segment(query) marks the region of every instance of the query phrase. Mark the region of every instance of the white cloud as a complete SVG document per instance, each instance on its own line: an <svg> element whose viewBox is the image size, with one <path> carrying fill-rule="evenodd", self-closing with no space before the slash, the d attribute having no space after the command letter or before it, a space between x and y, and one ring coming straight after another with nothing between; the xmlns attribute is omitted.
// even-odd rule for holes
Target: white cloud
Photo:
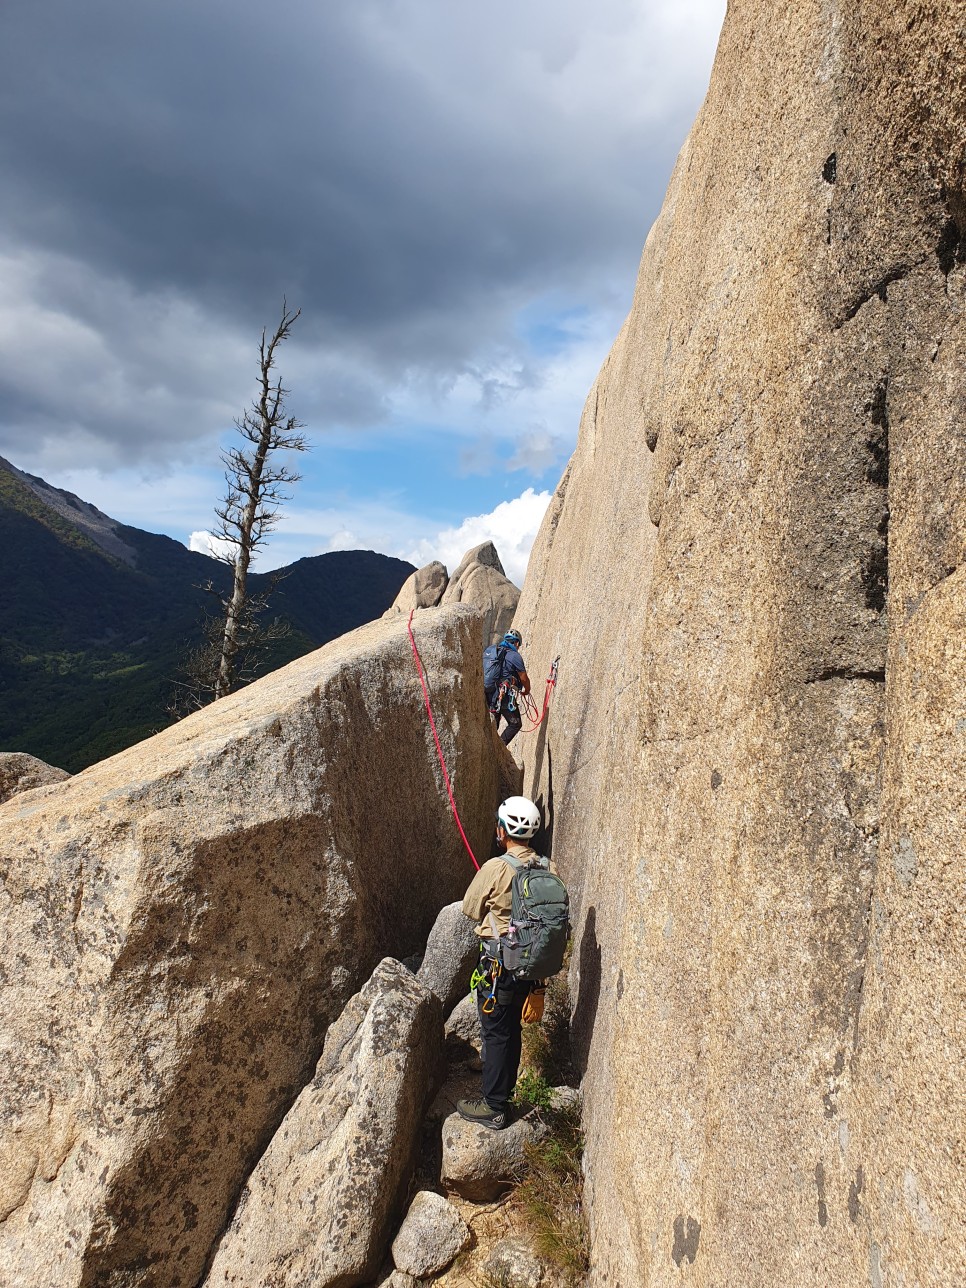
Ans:
<svg viewBox="0 0 966 1288"><path fill-rule="evenodd" d="M361 544L356 534L347 528L342 528L332 534L328 544L328 551L342 551L359 549Z"/></svg>
<svg viewBox="0 0 966 1288"><path fill-rule="evenodd" d="M568 451L568 442L560 435L554 434L545 427L534 427L519 436L515 453L508 462L508 469L515 471L523 469L536 474L541 474L560 460Z"/></svg>
<svg viewBox="0 0 966 1288"><path fill-rule="evenodd" d="M191 532L187 543L190 550L220 559L234 556L235 548L230 542L217 537L205 530Z"/></svg>
<svg viewBox="0 0 966 1288"><path fill-rule="evenodd" d="M532 546L551 498L550 491L535 492L533 488L528 488L518 498L500 503L489 513L466 518L459 526L444 529L431 538L421 540L409 550L400 551L401 556L420 566L439 559L452 572L468 549L488 540L493 541L509 578L518 586L522 586Z"/></svg>

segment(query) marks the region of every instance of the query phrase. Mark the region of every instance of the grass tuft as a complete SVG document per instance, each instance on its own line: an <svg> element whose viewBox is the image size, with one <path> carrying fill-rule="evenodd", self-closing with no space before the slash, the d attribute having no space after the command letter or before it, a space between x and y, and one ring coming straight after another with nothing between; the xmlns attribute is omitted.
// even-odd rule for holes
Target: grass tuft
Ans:
<svg viewBox="0 0 966 1288"><path fill-rule="evenodd" d="M527 1169L514 1194L514 1203L532 1237L536 1253L557 1268L564 1282L572 1288L583 1281L589 1269L589 1242L582 1204L583 1187L582 1156L584 1145L579 1105L553 1108L553 1086L577 1084L570 1048L570 1009L566 970L547 982L544 1018L541 1023L523 1026L523 1072L518 1079L515 1098L534 1106L549 1129L544 1138L526 1145Z"/></svg>
<svg viewBox="0 0 966 1288"><path fill-rule="evenodd" d="M579 1112L575 1106L559 1111L547 1110L545 1116L551 1131L547 1137L526 1146L528 1168L514 1196L522 1216L533 1237L535 1250L559 1269L568 1285L578 1285L589 1269L589 1247L582 1205L583 1177L581 1165L583 1142Z"/></svg>

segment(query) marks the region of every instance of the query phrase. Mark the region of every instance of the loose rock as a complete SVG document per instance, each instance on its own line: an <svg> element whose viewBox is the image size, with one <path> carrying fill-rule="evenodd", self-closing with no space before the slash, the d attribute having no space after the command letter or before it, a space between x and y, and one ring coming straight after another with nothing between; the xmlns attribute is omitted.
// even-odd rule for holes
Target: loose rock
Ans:
<svg viewBox="0 0 966 1288"><path fill-rule="evenodd" d="M439 1274L472 1242L472 1234L457 1210L443 1196L431 1191L420 1191L415 1197L399 1232L392 1245L392 1255L397 1268L417 1278Z"/></svg>
<svg viewBox="0 0 966 1288"><path fill-rule="evenodd" d="M522 1176L526 1163L525 1148L527 1143L541 1139L549 1130L534 1112L519 1118L502 1131L494 1131L466 1121L456 1113L446 1118L442 1127L442 1159L441 1178L444 1185L472 1202L490 1202L509 1188Z"/></svg>
<svg viewBox="0 0 966 1288"><path fill-rule="evenodd" d="M376 1288L419 1288L420 1281L405 1272L395 1269L386 1277L378 1281Z"/></svg>
<svg viewBox="0 0 966 1288"><path fill-rule="evenodd" d="M544 1265L525 1239L518 1237L510 1237L500 1241L494 1245L484 1264L484 1271L493 1288L541 1288L545 1281Z"/></svg>

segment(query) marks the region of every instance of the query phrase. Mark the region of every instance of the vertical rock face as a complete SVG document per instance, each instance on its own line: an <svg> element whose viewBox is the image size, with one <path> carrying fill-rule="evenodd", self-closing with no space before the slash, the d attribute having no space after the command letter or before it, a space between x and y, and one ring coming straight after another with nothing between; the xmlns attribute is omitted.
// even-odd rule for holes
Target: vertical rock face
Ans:
<svg viewBox="0 0 966 1288"><path fill-rule="evenodd" d="M326 1028L383 955L403 956L421 946L440 906L461 896L471 872L442 787L404 620L366 626L61 785L11 800L0 809L3 972L0 976L0 1283L37 1287L194 1288L250 1170L317 1063ZM489 845L501 766L483 710L479 617L460 606L420 615L414 627L432 690L437 724L464 824L478 853Z"/></svg>
<svg viewBox="0 0 966 1288"><path fill-rule="evenodd" d="M964 175L966 4L730 1L708 98L677 164L663 211L647 241L632 311L590 394L573 459L544 522L516 619L533 655L562 658L552 715L526 756L524 785L550 812L555 855L580 902L573 971L575 1033L587 1074L588 1176L596 1283L655 1285L681 1281L760 1288L949 1284L961 1279L966 1225L961 1089L966 1073L964 888L966 745L966 432L966 179Z"/></svg>

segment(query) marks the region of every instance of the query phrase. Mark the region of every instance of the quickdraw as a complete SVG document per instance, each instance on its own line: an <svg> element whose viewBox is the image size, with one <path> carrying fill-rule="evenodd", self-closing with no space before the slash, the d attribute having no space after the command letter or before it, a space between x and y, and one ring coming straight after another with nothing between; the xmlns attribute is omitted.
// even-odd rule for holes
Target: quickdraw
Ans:
<svg viewBox="0 0 966 1288"><path fill-rule="evenodd" d="M494 1011L496 1004L497 981L502 971L502 966L499 961L492 962L489 974L490 981L490 989L489 993L481 1005L481 1010L488 1015Z"/></svg>
<svg viewBox="0 0 966 1288"><path fill-rule="evenodd" d="M551 697L557 682L560 655L553 660L546 683L545 692L542 710L538 713L536 705L530 694L523 695L523 709L527 719L534 722L527 728L523 728L522 732L527 733L534 732L543 722L548 712Z"/></svg>
<svg viewBox="0 0 966 1288"><path fill-rule="evenodd" d="M473 971L470 982L470 995L474 993L482 986L489 986L489 992L481 1004L482 1011L488 1015L494 1011L496 1004L497 981L502 972L502 964L499 960L489 957L481 944L481 956L480 961Z"/></svg>

